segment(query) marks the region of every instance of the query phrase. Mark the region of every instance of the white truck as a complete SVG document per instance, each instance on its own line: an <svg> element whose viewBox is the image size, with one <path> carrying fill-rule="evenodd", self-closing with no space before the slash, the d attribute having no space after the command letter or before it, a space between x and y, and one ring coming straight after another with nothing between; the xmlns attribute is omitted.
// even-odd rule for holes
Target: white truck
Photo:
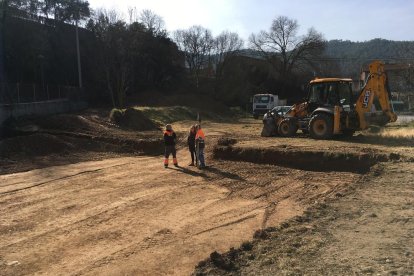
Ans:
<svg viewBox="0 0 414 276"><path fill-rule="evenodd" d="M268 94L255 94L253 97L253 105L252 109L253 115L254 118L258 120L259 116L263 115L268 111L272 109L277 106L282 106L286 105L286 99L282 100L283 99L279 99L278 95Z"/></svg>

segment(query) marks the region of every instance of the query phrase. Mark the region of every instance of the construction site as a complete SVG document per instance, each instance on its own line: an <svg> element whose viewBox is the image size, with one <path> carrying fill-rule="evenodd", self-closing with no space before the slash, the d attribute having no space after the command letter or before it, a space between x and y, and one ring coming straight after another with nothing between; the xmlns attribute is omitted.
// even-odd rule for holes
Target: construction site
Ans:
<svg viewBox="0 0 414 276"><path fill-rule="evenodd" d="M298 274L376 274L409 275L413 273L413 193L414 173L413 129L409 116L401 117L378 134L363 130L350 138L335 138L331 140L314 140L299 132L293 137L260 137L263 122L245 117L229 121L204 120L203 125L206 136L206 168L187 167L191 159L185 142L189 126L195 121L185 120L174 122L173 127L178 136L178 167L164 168L162 164L162 131L156 129L144 131L123 130L108 121L106 113L98 109L69 114L48 116L48 120L21 122L21 129L30 127L31 131L19 136L3 139L0 144L1 161L0 190L0 267L1 275L55 274L76 275L197 275L249 274L253 275Z"/></svg>
<svg viewBox="0 0 414 276"><path fill-rule="evenodd" d="M290 3L285 8L298 16L307 31L301 29L297 19L278 14L286 3L248 6L246 0L219 10L212 2L192 1L193 20L211 16L229 19L220 26L245 26L238 32L210 30L200 25L168 29L162 17L151 10L128 7L126 17L117 11L98 8L99 1L34 0L9 0L0 2L0 275L361 275L414 275L414 43L403 29L412 16L391 15L396 10L405 14L410 4L389 6L391 2L370 4L372 14L390 13L390 19L398 18L398 33L381 26L383 20L377 21L374 28L365 27L367 15L362 2L357 8L337 3ZM191 14L175 2L163 1L164 12L181 22ZM307 24L318 22L322 6L326 15L336 14L315 27ZM268 21L269 28L260 30L257 17ZM339 17L346 16L346 28L340 32ZM393 41L374 36L397 35ZM255 27L247 37L246 22ZM353 43L344 33L349 30L352 35ZM358 25L358 31L352 31L351 25Z"/></svg>

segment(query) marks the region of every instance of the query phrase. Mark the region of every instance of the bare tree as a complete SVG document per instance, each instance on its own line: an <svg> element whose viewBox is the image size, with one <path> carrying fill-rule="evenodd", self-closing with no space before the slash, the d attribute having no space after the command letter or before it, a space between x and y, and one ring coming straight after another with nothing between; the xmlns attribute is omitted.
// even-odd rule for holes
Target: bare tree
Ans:
<svg viewBox="0 0 414 276"><path fill-rule="evenodd" d="M206 29L201 26L193 26L186 30L178 30L174 32L174 39L180 49L184 53L186 64L191 72L195 79L198 88L199 82L200 73L202 69L207 67L213 47L214 41L210 30Z"/></svg>
<svg viewBox="0 0 414 276"><path fill-rule="evenodd" d="M166 32L165 27L165 23L162 17L156 14L153 11L146 9L140 13L139 20L139 22L143 24L146 28L154 34L156 35L165 34Z"/></svg>
<svg viewBox="0 0 414 276"><path fill-rule="evenodd" d="M290 75L293 69L303 62L311 62L312 58L320 54L324 48L325 42L322 34L318 32L313 28L309 29L306 35L302 36L297 35L299 27L297 20L291 19L285 16L280 16L273 20L273 21L269 32L262 31L257 34L252 34L249 39L251 48L260 52L280 73L282 79Z"/></svg>
<svg viewBox="0 0 414 276"><path fill-rule="evenodd" d="M136 7L128 7L128 16L129 24L131 24L138 21L139 18L137 14L137 10Z"/></svg>
<svg viewBox="0 0 414 276"><path fill-rule="evenodd" d="M244 42L237 33L226 31L224 31L214 39L214 54L216 55L215 59L216 71L216 77L220 77L222 73L222 70L230 57L235 55L243 46Z"/></svg>

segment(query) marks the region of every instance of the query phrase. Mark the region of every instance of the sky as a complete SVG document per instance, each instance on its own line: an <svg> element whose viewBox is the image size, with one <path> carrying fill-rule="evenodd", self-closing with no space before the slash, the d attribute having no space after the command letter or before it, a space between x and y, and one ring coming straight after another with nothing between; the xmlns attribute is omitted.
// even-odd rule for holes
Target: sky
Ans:
<svg viewBox="0 0 414 276"><path fill-rule="evenodd" d="M247 40L250 34L269 29L273 20L278 16L285 16L297 20L300 26L299 34L305 34L309 28L314 27L317 31L322 33L327 40L338 39L356 41L365 41L377 38L381 38L390 40L409 41L414 41L414 0L295 0L284 1L280 0L144 0L89 0L90 6L94 9L102 8L109 9L114 9L122 13L126 21L128 8L134 8L138 11L149 9L163 18L169 32L179 29L186 29L194 25L200 25L212 31L213 35L217 35L226 30L238 33L243 39Z"/></svg>

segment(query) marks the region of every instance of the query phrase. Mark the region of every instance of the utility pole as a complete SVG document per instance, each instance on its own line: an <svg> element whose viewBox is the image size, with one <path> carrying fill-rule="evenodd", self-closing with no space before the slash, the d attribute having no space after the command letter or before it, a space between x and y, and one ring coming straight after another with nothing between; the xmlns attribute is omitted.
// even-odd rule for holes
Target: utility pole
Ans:
<svg viewBox="0 0 414 276"><path fill-rule="evenodd" d="M78 22L80 18L80 9L79 5L78 6L78 12L76 19L76 28L75 26L76 34L76 40L77 58L78 72L79 88L83 89L82 88L82 81L81 64L80 53L79 40L78 23ZM79 0L78 0L78 5L79 4Z"/></svg>

